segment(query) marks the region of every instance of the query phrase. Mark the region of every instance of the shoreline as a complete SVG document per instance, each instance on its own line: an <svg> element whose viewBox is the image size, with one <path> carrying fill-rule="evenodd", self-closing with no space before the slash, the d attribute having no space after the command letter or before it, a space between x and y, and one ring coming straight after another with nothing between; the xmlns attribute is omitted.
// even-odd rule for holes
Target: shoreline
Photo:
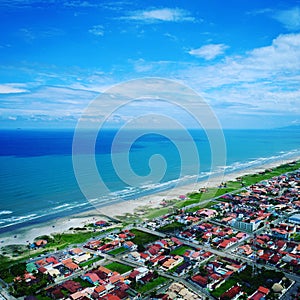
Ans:
<svg viewBox="0 0 300 300"><path fill-rule="evenodd" d="M284 164L290 163L294 161L300 160L300 155L292 158L282 159L257 166L253 166L242 170L235 171L231 173L213 176L205 180L186 185L178 186L172 189L159 192L132 200L125 200L115 204L89 210L84 212L63 217L32 225L27 226L23 228L5 232L0 234L0 247L16 244L25 244L32 243L36 237L44 235L67 232L70 228L81 227L101 219L106 219L105 216L112 217L123 216L126 214L132 214L139 208L147 206L149 208L162 208L160 204L162 200L171 200L176 199L180 201L179 196L194 192L198 192L199 188L204 187L209 188L216 187L222 182L235 181L236 178L250 174L256 174L263 171L277 167Z"/></svg>

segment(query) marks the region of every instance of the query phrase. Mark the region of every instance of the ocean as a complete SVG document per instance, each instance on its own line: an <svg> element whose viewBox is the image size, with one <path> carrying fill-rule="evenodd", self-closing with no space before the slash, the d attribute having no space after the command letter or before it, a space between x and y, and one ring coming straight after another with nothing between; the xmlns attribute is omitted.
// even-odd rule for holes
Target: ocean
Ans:
<svg viewBox="0 0 300 300"><path fill-rule="evenodd" d="M105 205L136 198L172 188L179 185L187 184L206 179L209 175L223 171L229 173L272 162L295 157L300 155L300 128L287 128L270 130L223 130L226 144L226 153L222 150L212 154L210 140L203 130L189 130L192 139L187 138L186 132L170 131L165 137L160 133L152 132L148 133L128 131L119 140L113 149L113 160L111 155L113 142L117 132L113 130L105 130L99 134L94 150L98 174L98 178L94 176L87 166L75 174L72 161L72 144L74 131L68 130L0 130L0 233L6 232L10 230L85 211ZM82 153L77 153L78 157L88 157L83 148ZM196 153L189 155L189 149L197 149ZM80 188L85 180L85 188L82 192ZM221 164L223 156L227 160ZM126 205L126 201L119 204ZM221 156L216 159L212 156ZM130 170L125 167L130 165Z"/></svg>

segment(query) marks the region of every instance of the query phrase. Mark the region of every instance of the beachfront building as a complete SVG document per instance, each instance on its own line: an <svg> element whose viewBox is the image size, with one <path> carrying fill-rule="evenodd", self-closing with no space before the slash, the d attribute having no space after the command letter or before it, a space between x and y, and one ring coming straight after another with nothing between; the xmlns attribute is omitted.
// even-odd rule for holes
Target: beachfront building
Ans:
<svg viewBox="0 0 300 300"><path fill-rule="evenodd" d="M300 215L299 213L294 215L288 218L290 219L288 220L290 223L299 224L300 224Z"/></svg>
<svg viewBox="0 0 300 300"><path fill-rule="evenodd" d="M261 224L261 220L252 220L242 221L240 220L234 219L230 221L230 225L240 230L248 232L252 232L258 229L259 225Z"/></svg>

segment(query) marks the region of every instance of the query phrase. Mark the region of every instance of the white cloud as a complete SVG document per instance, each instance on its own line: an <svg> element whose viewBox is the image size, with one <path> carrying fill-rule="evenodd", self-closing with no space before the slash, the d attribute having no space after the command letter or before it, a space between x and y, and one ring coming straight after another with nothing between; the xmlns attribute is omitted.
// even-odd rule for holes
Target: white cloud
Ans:
<svg viewBox="0 0 300 300"><path fill-rule="evenodd" d="M273 18L280 22L289 30L299 30L300 28L300 7L295 7L288 10L284 10L276 12L273 16Z"/></svg>
<svg viewBox="0 0 300 300"><path fill-rule="evenodd" d="M1 96L1 100L0 115L5 116L10 119L22 117L23 119L34 120L32 119L41 120L53 120L59 118L63 120L77 119L80 115L87 104L99 94L91 91L54 86L41 86L37 88L33 88L25 94L7 94Z"/></svg>
<svg viewBox="0 0 300 300"><path fill-rule="evenodd" d="M189 51L189 54L198 57L203 58L206 60L211 60L224 53L228 46L227 46L223 44L208 44L196 49L193 49Z"/></svg>
<svg viewBox="0 0 300 300"><path fill-rule="evenodd" d="M195 21L195 18L191 16L189 12L185 10L176 8L175 9L169 8L164 8L162 9L158 9L139 11L132 12L129 16L123 17L123 19L139 21L151 23L156 22L191 22Z"/></svg>
<svg viewBox="0 0 300 300"><path fill-rule="evenodd" d="M102 25L97 25L93 26L90 30L89 28L89 33L93 34L97 36L103 36L104 34L104 30L102 29L104 29Z"/></svg>
<svg viewBox="0 0 300 300"><path fill-rule="evenodd" d="M252 118L259 115L266 117L261 119L261 123L254 125L263 127L264 122L267 122L269 115L272 122L272 126L277 127L281 125L275 124L277 119L273 116L278 116L287 120L289 115L291 119L300 114L300 33L298 34L290 34L280 35L273 40L271 44L264 47L257 48L238 56L229 56L221 62L212 63L207 66L195 65L188 67L183 66L178 76L182 80L201 93L205 98L216 110L222 118L227 118L228 115L233 116L238 120L238 116L247 115ZM239 120L242 122L243 118Z"/></svg>
<svg viewBox="0 0 300 300"><path fill-rule="evenodd" d="M29 91L25 89L20 87L18 84L0 84L0 94L8 94L21 93L25 93Z"/></svg>

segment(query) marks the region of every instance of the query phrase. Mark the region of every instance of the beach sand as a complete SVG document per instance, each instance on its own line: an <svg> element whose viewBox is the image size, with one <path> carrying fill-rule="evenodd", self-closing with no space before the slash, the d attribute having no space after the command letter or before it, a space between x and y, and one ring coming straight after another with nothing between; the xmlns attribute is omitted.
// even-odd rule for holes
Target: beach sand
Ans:
<svg viewBox="0 0 300 300"><path fill-rule="evenodd" d="M160 203L163 200L179 199L179 195L185 195L194 191L198 191L201 187L217 187L221 182L232 181L239 177L249 174L253 174L285 164L293 161L300 160L300 156L288 159L274 162L256 167L253 167L229 174L212 177L205 181L197 182L193 184L178 187L168 190L136 199L127 201L122 201L116 204L89 211L79 214L61 218L35 225L29 226L24 228L1 234L0 235L1 246L4 246L12 244L27 244L33 242L36 237L43 235L49 235L55 233L60 233L68 231L70 228L81 227L87 224L94 223L96 220L105 219L104 215L112 217L123 215L127 213L133 214L136 209L146 206L152 208L161 207Z"/></svg>

